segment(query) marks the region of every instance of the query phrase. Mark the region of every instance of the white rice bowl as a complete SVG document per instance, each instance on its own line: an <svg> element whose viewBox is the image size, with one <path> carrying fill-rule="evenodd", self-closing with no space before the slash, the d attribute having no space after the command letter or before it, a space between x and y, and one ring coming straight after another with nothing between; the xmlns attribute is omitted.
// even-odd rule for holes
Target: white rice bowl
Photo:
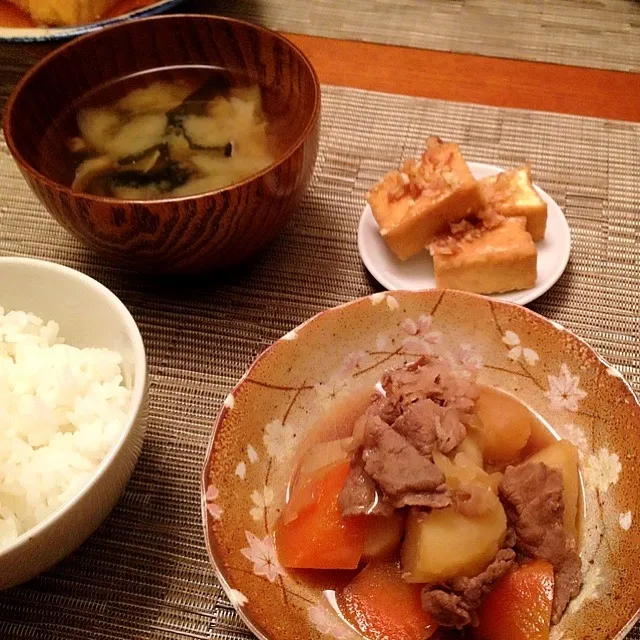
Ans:
<svg viewBox="0 0 640 640"><path fill-rule="evenodd" d="M58 334L58 324L53 321L46 322L31 314L21 311L5 312L0 306L0 551L73 498L92 478L101 462L126 430L131 394L123 379L121 354L107 349L89 348L80 349L66 344Z"/></svg>

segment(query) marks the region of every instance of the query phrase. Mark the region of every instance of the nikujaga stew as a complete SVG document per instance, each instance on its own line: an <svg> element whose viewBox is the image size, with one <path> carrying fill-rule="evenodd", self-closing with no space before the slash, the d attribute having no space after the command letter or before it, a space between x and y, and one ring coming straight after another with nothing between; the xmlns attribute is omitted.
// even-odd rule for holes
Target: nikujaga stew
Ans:
<svg viewBox="0 0 640 640"><path fill-rule="evenodd" d="M374 391L352 399L318 424L300 448L285 507L277 523L275 537L279 560L284 567L300 572L301 579L320 578L332 587L342 618L368 639L418 640L441 637L487 640L547 640L551 625L557 623L581 587L581 562L578 550L582 499L577 450L569 441L557 440L549 426L513 396L477 382L474 372L443 358L422 357L415 362L385 373Z"/></svg>

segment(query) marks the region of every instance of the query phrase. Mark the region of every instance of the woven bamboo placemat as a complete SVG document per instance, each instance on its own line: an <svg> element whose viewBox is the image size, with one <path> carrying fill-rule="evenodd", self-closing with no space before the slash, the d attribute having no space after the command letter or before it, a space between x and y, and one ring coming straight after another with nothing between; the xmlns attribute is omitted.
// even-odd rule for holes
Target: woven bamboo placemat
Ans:
<svg viewBox="0 0 640 640"><path fill-rule="evenodd" d="M640 69L640 2L633 0L351 0L237 0L229 1L192 0L186 5L187 9L204 10L256 21L270 28L304 34L448 51L626 71Z"/></svg>
<svg viewBox="0 0 640 640"><path fill-rule="evenodd" d="M639 340L640 336L640 186L636 177L640 159L640 125L417 99L325 86L321 146L311 190L291 225L260 258L231 274L194 280L143 277L113 268L83 248L52 221L27 188L0 140L0 255L36 256L76 267L103 282L122 298L139 323L148 350L151 384L151 418L142 455L122 501L99 531L70 558L29 584L0 594L0 638L27 640L137 640L234 639L251 637L220 591L206 557L200 520L199 475L214 417L228 391L261 349L316 312L378 289L360 262L356 246L356 225L363 207L363 192L384 172L418 151L428 133L459 141L468 159L508 166L531 162L537 182L563 206L573 232L573 254L568 269L556 286L531 307L579 333L625 374L636 390L640 390ZM640 631L632 631L630 638L640 640Z"/></svg>

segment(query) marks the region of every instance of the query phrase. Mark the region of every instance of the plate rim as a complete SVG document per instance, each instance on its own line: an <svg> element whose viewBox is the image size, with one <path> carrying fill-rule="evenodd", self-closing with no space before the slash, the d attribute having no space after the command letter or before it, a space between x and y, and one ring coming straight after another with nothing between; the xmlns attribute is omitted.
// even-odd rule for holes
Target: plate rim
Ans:
<svg viewBox="0 0 640 640"><path fill-rule="evenodd" d="M219 565L211 543L213 531L208 515L206 494L209 481L209 472L214 462L214 448L216 436L231 408L223 401L214 420L201 467L200 484L201 522L208 560L218 581L236 613L254 635L260 640L277 640L262 629L258 620L251 616L229 596L233 589L224 571ZM488 300L487 296L464 291L445 289L424 289L416 290L398 289L391 292L379 292L357 297L340 304L322 309L297 325L288 332L275 340L262 351L256 355L229 390L228 395L235 395L246 382L254 369L283 343L292 339L298 340L300 333L310 324L318 322L325 315L343 312L350 307L365 303L367 300L373 302L377 297L396 294L415 296L440 293L440 299L447 295ZM493 300L489 298L490 304L521 309L524 314L545 325L552 332L565 333L574 341L586 348L587 352L602 366L617 372L616 377L636 407L640 412L640 395L636 392L628 379L604 357L600 355L594 346L576 332L530 308L508 300ZM640 605L634 614L611 640L623 640L640 618Z"/></svg>
<svg viewBox="0 0 640 640"><path fill-rule="evenodd" d="M121 15L98 21L81 25L66 27L23 27L17 28L0 26L0 42L30 43L39 42L51 42L71 38L82 35L137 18L154 15L170 9L185 0L157 0L150 5L129 11Z"/></svg>
<svg viewBox="0 0 640 640"><path fill-rule="evenodd" d="M570 258L572 242L571 229L563 210L555 199L537 184L533 183L534 188L540 195L549 199L557 208L561 215L558 219L567 235L567 242L563 246L562 252L558 254L559 259L554 270L549 278L542 284L523 291L515 292L507 299L503 298L498 298L490 294L485 296L495 301L512 303L523 306L528 304L548 292L557 282L566 270ZM385 289L389 291L396 291L407 290L402 285L398 286L389 281L379 267L387 262L371 259L371 253L363 250L364 239L366 235L365 226L367 222L367 218L371 211L369 204L365 204L358 223L357 240L359 255L369 274ZM479 168L497 173L505 172L504 168L490 163L469 161L468 164L473 173L473 168Z"/></svg>

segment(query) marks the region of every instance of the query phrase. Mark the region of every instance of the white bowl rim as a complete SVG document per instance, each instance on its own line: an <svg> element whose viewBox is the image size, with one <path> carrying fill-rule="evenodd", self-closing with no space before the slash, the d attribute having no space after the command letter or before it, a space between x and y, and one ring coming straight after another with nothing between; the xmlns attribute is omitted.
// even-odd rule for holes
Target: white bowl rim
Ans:
<svg viewBox="0 0 640 640"><path fill-rule="evenodd" d="M96 485L107 469L119 454L134 425L143 403L147 381L147 361L143 340L135 320L123 302L108 288L93 278L77 270L54 262L33 258L0 256L0 269L6 265L21 265L58 273L89 286L109 301L123 320L133 348L133 361L135 373L131 399L127 415L127 423L117 442L102 460L88 482L67 502L36 525L24 532L9 544L0 550L0 559L14 552L41 534L56 520L71 511L84 496Z"/></svg>

